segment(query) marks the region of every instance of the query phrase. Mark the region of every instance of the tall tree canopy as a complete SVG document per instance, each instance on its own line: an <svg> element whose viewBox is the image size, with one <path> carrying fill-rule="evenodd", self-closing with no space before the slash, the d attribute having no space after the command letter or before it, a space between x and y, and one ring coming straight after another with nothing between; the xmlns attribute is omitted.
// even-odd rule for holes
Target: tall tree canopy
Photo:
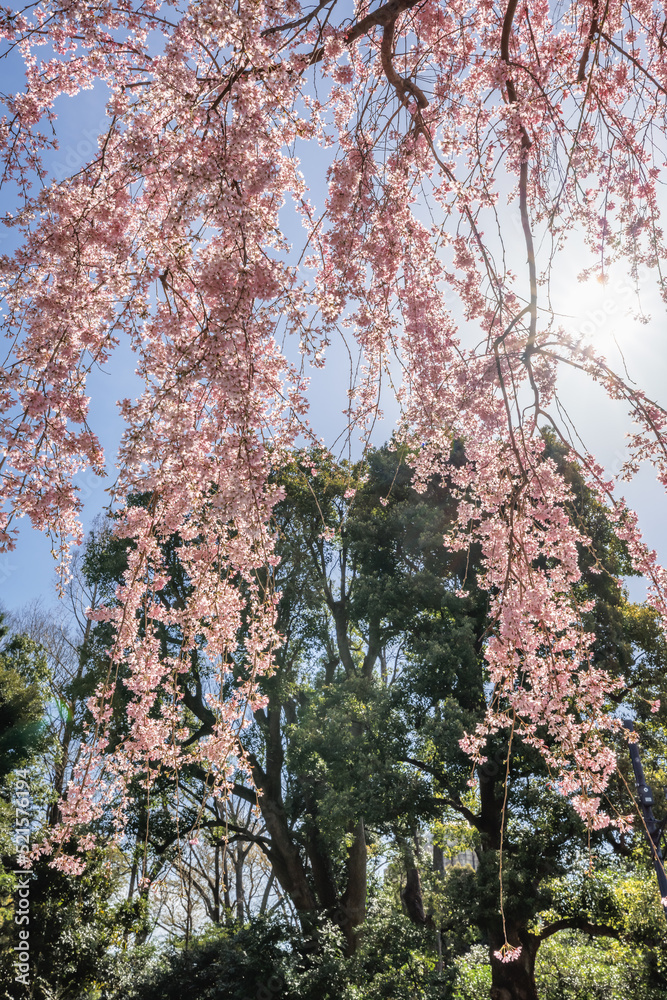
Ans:
<svg viewBox="0 0 667 1000"><path fill-rule="evenodd" d="M306 415L306 367L322 365L338 331L357 343L362 356L346 402L350 421L365 433L377 415L379 383L399 377L400 438L413 449L417 485L448 461L453 440L462 442L461 460L448 470L458 515L445 540L452 551L480 550L476 585L487 593L489 621L482 648L496 697L464 747L479 759L489 733L506 728L543 756L565 794L592 828L608 822L599 802L615 765L610 698L622 681L595 660L580 583L579 550L587 545L587 528L567 515L572 490L545 452L540 427L548 423L570 448L558 405L558 373L573 367L625 405L636 424L621 475L649 460L666 481L665 411L612 369L594 349L566 333L551 310L548 281L571 229L579 229L590 252L587 269L604 279L612 262L624 259L634 278L644 266L662 288L663 235L658 190L663 173L667 68L664 10L653 2L480 3L434 0L303 4L192 2L44 2L0 14L6 57L24 56L27 77L22 91L5 96L2 179L19 205L4 221L21 232L21 249L3 260L4 327L9 339L2 375L2 544L11 548L18 514L52 534L61 550L78 537L75 473L86 466L102 474L105 456L87 419L86 375L128 337L146 389L120 406L126 425L119 456L117 533L134 541L117 599L101 612L114 626L109 668L97 691L96 720L63 810L64 830L113 802L121 824L125 805L115 786L136 769L150 775L193 759L223 786L236 764L239 731L261 705L255 681L274 661L276 594L261 568L276 561L270 511L282 494L271 473L287 462ZM99 82L107 88L108 126L91 161L66 180L51 181L46 161L56 99ZM595 457L581 454L582 476L651 585L650 600L665 617L666 578ZM191 652L203 645L220 678L207 738L184 748L179 738ZM129 730L99 771L115 675L122 663L131 697ZM177 532L181 567L191 586L183 607L161 600L167 577L163 543ZM523 250L511 261L504 250L516 202ZM231 690L223 682L238 661L241 630L247 683ZM157 632L166 624L179 639L163 657ZM124 505L128 494L150 494L150 504ZM307 168L314 147L321 149L312 179ZM462 340L457 316L477 335Z"/></svg>
<svg viewBox="0 0 667 1000"><path fill-rule="evenodd" d="M434 976L417 976L428 997L450 980L459 957L476 941L491 951L493 996L535 1000L543 943L565 929L623 941L646 975L664 983L656 964L665 935L654 874L640 856L644 831L589 830L554 786L541 754L500 732L487 740L475 790L468 786L472 768L458 741L480 721L493 698L483 658L489 595L475 587L479 549L463 556L445 549L441 538L457 512L446 479L433 477L422 494L414 489L404 450L381 449L356 464L338 463L321 450L304 452L275 476L286 494L272 512L280 564L272 571L280 596L276 618L283 639L275 675L259 679L266 701L240 736L253 782L240 770L225 802L195 758L176 775L165 768L149 789L143 773L133 779L125 838L107 859L121 877L128 900L111 913L141 943L155 923L171 934L181 921L187 950L204 912L218 929L279 907L291 915L298 930L273 929L317 966L326 956L327 921L341 931L345 982L363 974L384 920L408 933L418 953L428 954ZM552 439L546 445L576 497L571 514L587 527L593 546L580 550L580 597L593 601L583 625L595 635L594 656L613 676L623 671L628 682L617 703L640 719L648 771L660 766L664 712L652 714L649 705L665 694L665 650L649 608L629 604L614 576L627 568L627 557L595 500ZM58 775L76 758L82 706L107 669L108 622L88 623L81 629L79 653L61 697L72 705L72 729L62 731ZM185 707L179 739L184 749L207 739L216 720L206 701L217 680L203 645L191 649L189 670L178 678ZM104 531L90 534L80 568L90 595L112 594L126 567L131 544ZM169 607L184 607L190 587L179 565L176 535L163 547L170 578L160 596ZM127 737L133 694L120 687L109 724L110 751ZM608 805L622 814L630 808L627 765L606 791ZM40 863L45 899L77 881ZM157 628L162 658L181 640L172 625ZM173 687L166 683L151 710L151 719L173 703ZM249 660L239 651L228 683L243 683ZM473 845L477 868L444 866ZM506 934L521 960L508 963L497 960ZM101 950L108 937L102 913L91 945ZM401 975L387 979L385 995L395 997ZM390 967L402 952L393 945L384 957ZM327 983L332 996L343 995L341 984ZM222 994L232 972L220 970ZM269 950L263 957L265 973L273 961ZM458 592L467 577L469 594Z"/></svg>

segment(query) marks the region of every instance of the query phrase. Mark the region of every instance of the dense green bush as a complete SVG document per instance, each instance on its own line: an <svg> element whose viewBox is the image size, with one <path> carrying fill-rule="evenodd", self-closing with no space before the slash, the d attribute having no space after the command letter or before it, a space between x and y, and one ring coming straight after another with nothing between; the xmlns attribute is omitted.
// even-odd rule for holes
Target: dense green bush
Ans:
<svg viewBox="0 0 667 1000"><path fill-rule="evenodd" d="M536 975L540 997L544 1000L667 1000L667 987L661 971L656 965L655 955L613 940L603 939L589 941L585 935L574 932L565 932L545 942L538 953Z"/></svg>
<svg viewBox="0 0 667 1000"><path fill-rule="evenodd" d="M562 932L547 941L539 948L536 966L536 980L540 1000L667 1000L667 991L661 969L656 966L655 955L648 951L644 953L614 940L605 939L591 940L581 932ZM452 1000L488 1000L491 983L491 974L487 949L482 946L475 946L457 962L458 977L452 995Z"/></svg>
<svg viewBox="0 0 667 1000"><path fill-rule="evenodd" d="M491 983L491 969L488 959L488 949L482 945L475 945L461 958L456 962L456 971L457 975L453 992L453 1000L488 1000Z"/></svg>
<svg viewBox="0 0 667 1000"><path fill-rule="evenodd" d="M265 1000L283 992L294 959L281 943L285 936L285 929L278 924L260 922L245 928L233 927L220 928L192 941L188 947L173 946L147 964L142 973L131 983L124 984L111 994L115 1000L129 1000L140 997L144 1000L182 1000L186 997L195 997L199 1000L253 1000L257 996Z"/></svg>
<svg viewBox="0 0 667 1000"><path fill-rule="evenodd" d="M309 939L276 922L259 921L249 926L222 928L192 942L188 948L173 947L150 963L130 988L125 986L103 996L109 1000L180 1000L187 996L202 1000L332 1000L450 1000L455 969L438 974L424 947L426 934L411 925L402 915L377 912L366 923L358 952L350 960L343 956L343 940L337 929L328 923Z"/></svg>
<svg viewBox="0 0 667 1000"><path fill-rule="evenodd" d="M344 958L342 935L330 924L323 925L310 939L277 921L258 921L249 925L221 927L191 941L187 949L181 944L167 946L160 952L148 947L114 951L98 968L98 978L88 977L78 989L54 983L48 1000L216 1000L489 1000L491 973L486 946L476 945L438 975L429 945L430 932L413 927L401 913L377 909L366 922L358 951L352 958ZM578 932L564 932L546 941L538 953L536 976L540 1000L667 1000L663 975L652 952L641 952L610 939L591 940Z"/></svg>

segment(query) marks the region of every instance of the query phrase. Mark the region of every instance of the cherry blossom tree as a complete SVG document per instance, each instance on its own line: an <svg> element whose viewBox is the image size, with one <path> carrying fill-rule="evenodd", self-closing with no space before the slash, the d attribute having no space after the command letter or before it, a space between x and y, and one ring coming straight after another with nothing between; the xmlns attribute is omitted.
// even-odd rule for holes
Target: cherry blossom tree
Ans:
<svg viewBox="0 0 667 1000"><path fill-rule="evenodd" d="M457 526L444 543L459 550L479 544L493 616L485 651L493 691L486 721L465 743L478 761L489 733L503 729L541 750L565 794L593 828L610 822L599 803L615 761L606 735L618 725L608 706L616 682L594 665L576 594L581 529L564 514L569 490L544 452L544 426L565 442L650 587L649 599L664 619L667 580L612 480L560 417L558 387L563 371L576 370L624 405L635 426L617 479L632 475L645 460L667 484L666 412L580 339L566 332L550 304L550 278L573 231L583 235L589 257L583 272L603 279L622 260L633 279L646 269L664 293L660 182L663 177L667 46L663 8L643 0L538 4L424 0L214 3L209 0L39 3L0 13L5 55L25 61L25 85L6 99L2 132L3 180L17 204L4 223L20 232L20 249L2 260L6 349L1 388L2 544L11 549L20 515L51 535L61 558L80 537L75 473L87 467L103 476L105 457L88 419L87 374L129 338L144 387L139 399L120 401L125 425L113 491L117 533L134 541L123 586L104 612L115 628L107 681L96 692L96 727L63 807L62 838L109 802L123 822L122 778L137 769L150 776L194 757L223 789L238 761L238 733L258 703L255 682L273 664L275 596L259 569L274 562L270 509L280 495L269 479L306 432L308 368L322 366L339 334L361 351L357 380L340 405L363 437L377 416L379 385L398 382L399 439L412 449L417 476L423 484L462 441L465 459L448 468L460 495ZM91 161L66 180L53 181L48 172L57 97L90 88L98 80L106 87L108 126ZM215 723L207 739L183 745L178 677L198 643L219 672L218 694L208 696ZM101 758L119 663L129 664L132 726L128 739ZM176 533L191 591L185 608L164 607L162 542ZM180 653L161 658L154 628L164 620L182 636ZM242 657L247 682L232 691L224 680ZM522 251L509 255L505 247L518 229ZM252 622L242 649L237 645L241 622ZM131 494L150 497L146 504L125 504ZM158 689L173 692L154 711Z"/></svg>

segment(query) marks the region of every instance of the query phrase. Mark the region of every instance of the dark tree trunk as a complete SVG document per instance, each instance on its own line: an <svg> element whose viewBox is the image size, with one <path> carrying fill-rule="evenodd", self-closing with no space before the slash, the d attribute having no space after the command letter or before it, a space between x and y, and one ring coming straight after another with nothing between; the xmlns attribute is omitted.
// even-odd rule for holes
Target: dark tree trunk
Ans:
<svg viewBox="0 0 667 1000"><path fill-rule="evenodd" d="M283 706L275 696L270 697L269 705L265 712L261 710L254 714L264 735L266 751L266 764L264 770L257 761L253 759L253 776L258 793L257 800L266 828L271 840L271 847L267 854L278 882L283 890L291 898L305 929L317 907L317 901L309 881L307 870L287 818L282 795L282 769L284 761L281 720Z"/></svg>
<svg viewBox="0 0 667 1000"><path fill-rule="evenodd" d="M244 855L239 845L237 849L237 856L235 862L235 882L236 904L236 919L242 925L244 918L244 896L243 877Z"/></svg>
<svg viewBox="0 0 667 1000"><path fill-rule="evenodd" d="M307 872L289 827L282 802L273 800L263 793L258 796L258 800L263 819L271 839L271 848L268 855L277 879L285 893L289 896L300 915L311 914L317 909L317 903L308 879Z"/></svg>
<svg viewBox="0 0 667 1000"><path fill-rule="evenodd" d="M529 933L524 924L515 924L509 916L507 923L507 939L512 948L521 946L521 954L515 961L503 962L494 957L494 953L502 948L505 941L498 913L491 915L486 928L490 942L492 978L491 1000L538 1000L534 974L536 956L540 940ZM478 827L482 838L482 859L486 850L497 856L501 843L502 803L502 781L504 762L496 756L496 760L478 768L481 808ZM505 851L509 851L510 845L505 841Z"/></svg>
<svg viewBox="0 0 667 1000"><path fill-rule="evenodd" d="M420 848L418 836L414 833L414 851L408 841L400 841L406 869L406 885L401 891L401 900L411 922L419 926L432 926L432 919L425 913L419 870Z"/></svg>
<svg viewBox="0 0 667 1000"><path fill-rule="evenodd" d="M405 907L408 916L413 923L420 926L425 926L429 921L424 908L419 871L416 866L412 866L407 869L406 878L406 884L401 893L401 899Z"/></svg>
<svg viewBox="0 0 667 1000"><path fill-rule="evenodd" d="M367 885L367 847L365 839L365 829L362 817L356 825L355 838L348 852L347 877L347 886L341 901L341 916L340 925L346 940L345 954L349 957L356 951L358 944L358 935L356 928L365 920Z"/></svg>
<svg viewBox="0 0 667 1000"><path fill-rule="evenodd" d="M494 951L500 950L503 941L499 938L491 948L492 987L490 995L492 1000L539 1000L534 976L535 962L539 941L531 935L524 935L524 940L520 942L517 934L508 928L508 939L513 948L521 944L521 954L515 961L503 962L494 957Z"/></svg>

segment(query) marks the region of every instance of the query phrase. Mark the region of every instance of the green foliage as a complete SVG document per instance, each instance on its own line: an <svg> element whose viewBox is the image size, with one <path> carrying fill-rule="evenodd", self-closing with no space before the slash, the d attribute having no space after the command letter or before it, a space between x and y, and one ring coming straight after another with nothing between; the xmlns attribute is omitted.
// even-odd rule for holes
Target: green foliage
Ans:
<svg viewBox="0 0 667 1000"><path fill-rule="evenodd" d="M45 716L45 703L48 697L47 683L49 674L44 653L34 641L26 636L16 635L6 640L7 630L0 616L0 639L5 639L0 651L0 784L13 772L30 765L36 757L46 751L47 741Z"/></svg>
<svg viewBox="0 0 667 1000"><path fill-rule="evenodd" d="M1 908L0 913L0 980L3 998L30 996L31 1000L73 1000L95 994L101 972L109 964L108 952L122 940L123 924L113 899L119 880L113 857L102 852L91 853L85 873L76 879L50 867L47 859L38 860L20 881L28 880L29 922L18 925L14 919L18 875L13 831L17 816L29 823L30 841L35 844L45 832L44 819L51 798L49 765L52 745L47 716L50 676L44 651L31 638L21 635L7 636L7 629L0 626L4 642L0 650L0 848L3 856L0 871ZM15 981L14 961L19 929L29 932L30 964L30 991ZM19 814L15 805L21 801Z"/></svg>
<svg viewBox="0 0 667 1000"><path fill-rule="evenodd" d="M343 939L335 927L326 923L321 926L315 939L296 934L283 924L260 920L246 927L228 926L197 939L186 948L175 947L153 962L152 967L128 990L119 988L112 1000L181 1000L186 995L202 1000L317 1000L450 1000L454 971L437 974L428 938L392 908L381 905L372 908L364 926L361 947L350 960L343 956Z"/></svg>
<svg viewBox="0 0 667 1000"><path fill-rule="evenodd" d="M667 996L667 982L656 966L654 955L616 941L604 940L588 941L583 934L571 931L556 936L544 943L538 954L536 976L541 1000L641 1000L665 1000Z"/></svg>
<svg viewBox="0 0 667 1000"><path fill-rule="evenodd" d="M536 983L540 1000L667 1000L667 983L656 963L654 954L613 940L605 939L591 939L579 932L567 930L549 939L539 949L536 966ZM488 949L477 945L456 962L457 978L451 1000L488 1000L491 983L491 968L488 961Z"/></svg>
<svg viewBox="0 0 667 1000"><path fill-rule="evenodd" d="M429 866L423 864L421 868L423 893L425 906L435 925L440 930L443 955L446 961L452 961L466 952L481 940L476 918L479 905L479 891L476 874L471 867L455 865L446 869L445 875L431 870Z"/></svg>
<svg viewBox="0 0 667 1000"><path fill-rule="evenodd" d="M96 995L105 978L111 977L109 951L123 946L123 933L127 929L122 907L115 898L120 876L112 856L100 850L90 854L84 874L76 877L65 874L49 866L46 859L35 862L29 876L29 929L31 1000L73 1000ZM13 923L7 927L0 956L0 972L5 983L11 984L14 979L12 948L17 944L16 928ZM15 984L3 996L20 998L27 995L19 984Z"/></svg>
<svg viewBox="0 0 667 1000"><path fill-rule="evenodd" d="M588 862L582 859L565 878L555 879L550 883L553 911L541 914L542 925L546 925L551 920L567 917L607 928L627 941L664 948L667 943L667 927L656 883L649 872L609 858L597 857L590 868Z"/></svg>
<svg viewBox="0 0 667 1000"><path fill-rule="evenodd" d="M301 779L288 798L288 807L301 810L304 806L303 796L317 802L317 817L323 835L334 852L342 849L351 818L363 814L367 827L381 833L386 833L433 811L429 786L422 776L400 763L400 748L405 728L392 712L392 701L382 685L371 679L351 677L339 679L335 685L325 686L304 700L296 723L287 728L288 747L286 757L288 771Z"/></svg>
<svg viewBox="0 0 667 1000"><path fill-rule="evenodd" d="M22 778L30 771L30 796L22 795L21 824L34 824L36 809L45 796L44 784L35 766L48 749L49 740L45 715L49 676L45 656L38 644L25 635L9 635L0 614L0 751L0 956L7 945L7 937L13 926L13 895L17 887L16 864L16 847L14 832L17 816L15 791L18 771Z"/></svg>
<svg viewBox="0 0 667 1000"><path fill-rule="evenodd" d="M416 927L381 894L371 907L363 929L360 949L348 964L350 982L355 988L349 992L350 1000L361 998L365 1000L446 1000L450 997L454 973L451 968L446 968L443 973L438 973L435 952L435 941L433 931Z"/></svg>
<svg viewBox="0 0 667 1000"><path fill-rule="evenodd" d="M294 962L291 954L283 945L286 935L283 925L259 922L247 928L232 925L216 929L189 943L188 947L174 947L155 959L135 982L121 988L113 995L115 1000L180 1000L192 995L199 1000L244 1000L255 997L264 987L269 996L281 993Z"/></svg>
<svg viewBox="0 0 667 1000"><path fill-rule="evenodd" d="M479 945L474 947L458 960L456 964L456 978L452 996L452 1000L488 1000L492 980L487 947Z"/></svg>

